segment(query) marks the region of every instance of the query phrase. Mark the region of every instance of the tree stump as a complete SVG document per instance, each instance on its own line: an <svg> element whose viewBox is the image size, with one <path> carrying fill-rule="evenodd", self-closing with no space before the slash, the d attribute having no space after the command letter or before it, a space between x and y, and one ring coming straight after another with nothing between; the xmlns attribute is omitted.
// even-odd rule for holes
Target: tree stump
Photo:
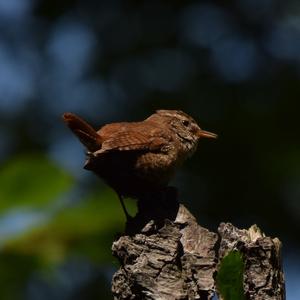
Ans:
<svg viewBox="0 0 300 300"><path fill-rule="evenodd" d="M136 217L128 221L126 232L114 242L112 248L113 254L120 262L120 268L114 275L112 281L112 291L114 299L157 299L161 300L200 299L212 299L217 291L216 278L220 261L231 251L240 251L244 259L245 269L243 282L245 299L272 299L281 300L285 299L284 281L280 253L281 243L277 238L273 239L264 235L257 227L253 226L248 230L241 230L228 223L222 223L219 227L219 234L212 232L198 224L194 216L181 204L176 201L176 191L171 190L158 197L150 197L139 202L139 211ZM223 299L220 294L218 299Z"/></svg>

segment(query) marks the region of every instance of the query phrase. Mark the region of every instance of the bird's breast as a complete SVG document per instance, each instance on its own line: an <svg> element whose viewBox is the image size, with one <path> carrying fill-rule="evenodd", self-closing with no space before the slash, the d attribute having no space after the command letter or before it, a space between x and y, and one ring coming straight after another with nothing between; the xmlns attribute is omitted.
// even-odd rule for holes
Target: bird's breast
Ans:
<svg viewBox="0 0 300 300"><path fill-rule="evenodd" d="M142 155L138 157L135 165L135 169L139 175L147 180L152 182L156 182L162 185L168 183L174 174L178 165L178 159L176 153L170 151L167 153L153 153L149 152Z"/></svg>

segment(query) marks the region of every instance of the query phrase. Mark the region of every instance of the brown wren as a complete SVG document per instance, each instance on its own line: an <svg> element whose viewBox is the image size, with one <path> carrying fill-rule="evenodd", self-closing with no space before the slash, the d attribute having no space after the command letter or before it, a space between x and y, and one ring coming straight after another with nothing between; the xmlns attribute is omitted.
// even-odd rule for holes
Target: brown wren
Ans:
<svg viewBox="0 0 300 300"><path fill-rule="evenodd" d="M92 171L102 178L105 182L115 190L119 197L124 211L127 218L129 217L123 202L123 197L131 197L139 199L149 192L164 190L178 167L190 156L195 152L198 142L200 138L217 138L216 134L201 129L192 117L181 111L177 110L158 110L144 121L136 122L124 122L108 124L102 127L97 131L84 120L72 113L64 113L63 118L68 126L87 149L87 159L84 168Z"/></svg>

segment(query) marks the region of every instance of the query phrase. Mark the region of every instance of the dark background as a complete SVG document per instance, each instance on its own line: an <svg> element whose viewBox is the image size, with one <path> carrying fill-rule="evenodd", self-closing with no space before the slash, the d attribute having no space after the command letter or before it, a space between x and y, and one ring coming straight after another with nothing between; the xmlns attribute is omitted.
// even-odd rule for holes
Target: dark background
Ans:
<svg viewBox="0 0 300 300"><path fill-rule="evenodd" d="M111 277L118 264L111 255L111 242L124 227L124 216L115 194L93 175L82 169L85 154L82 147L61 121L61 114L66 111L76 112L98 127L107 122L142 120L159 108L180 109L192 115L203 128L220 134L218 141L202 140L196 154L185 165L172 183L180 189L180 198L197 217L200 224L215 231L220 222L227 221L244 228L256 223L269 235L279 237L282 241L288 300L300 299L300 139L299 111L300 106L300 3L296 0L175 1L65 0L0 0L0 263L0 299L25 299L111 299L109 290ZM134 212L134 200L127 203Z"/></svg>

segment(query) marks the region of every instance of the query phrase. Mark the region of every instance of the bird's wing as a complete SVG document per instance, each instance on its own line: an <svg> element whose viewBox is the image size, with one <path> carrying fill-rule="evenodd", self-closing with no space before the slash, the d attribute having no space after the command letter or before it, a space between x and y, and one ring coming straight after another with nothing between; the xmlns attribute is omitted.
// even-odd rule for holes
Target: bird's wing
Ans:
<svg viewBox="0 0 300 300"><path fill-rule="evenodd" d="M114 134L103 142L101 149L95 152L94 153L95 157L105 153L119 151L138 151L147 150L151 151L164 150L169 141L168 137L165 137L160 134L156 130L152 132L144 133L137 130L132 129L130 130L122 131Z"/></svg>

